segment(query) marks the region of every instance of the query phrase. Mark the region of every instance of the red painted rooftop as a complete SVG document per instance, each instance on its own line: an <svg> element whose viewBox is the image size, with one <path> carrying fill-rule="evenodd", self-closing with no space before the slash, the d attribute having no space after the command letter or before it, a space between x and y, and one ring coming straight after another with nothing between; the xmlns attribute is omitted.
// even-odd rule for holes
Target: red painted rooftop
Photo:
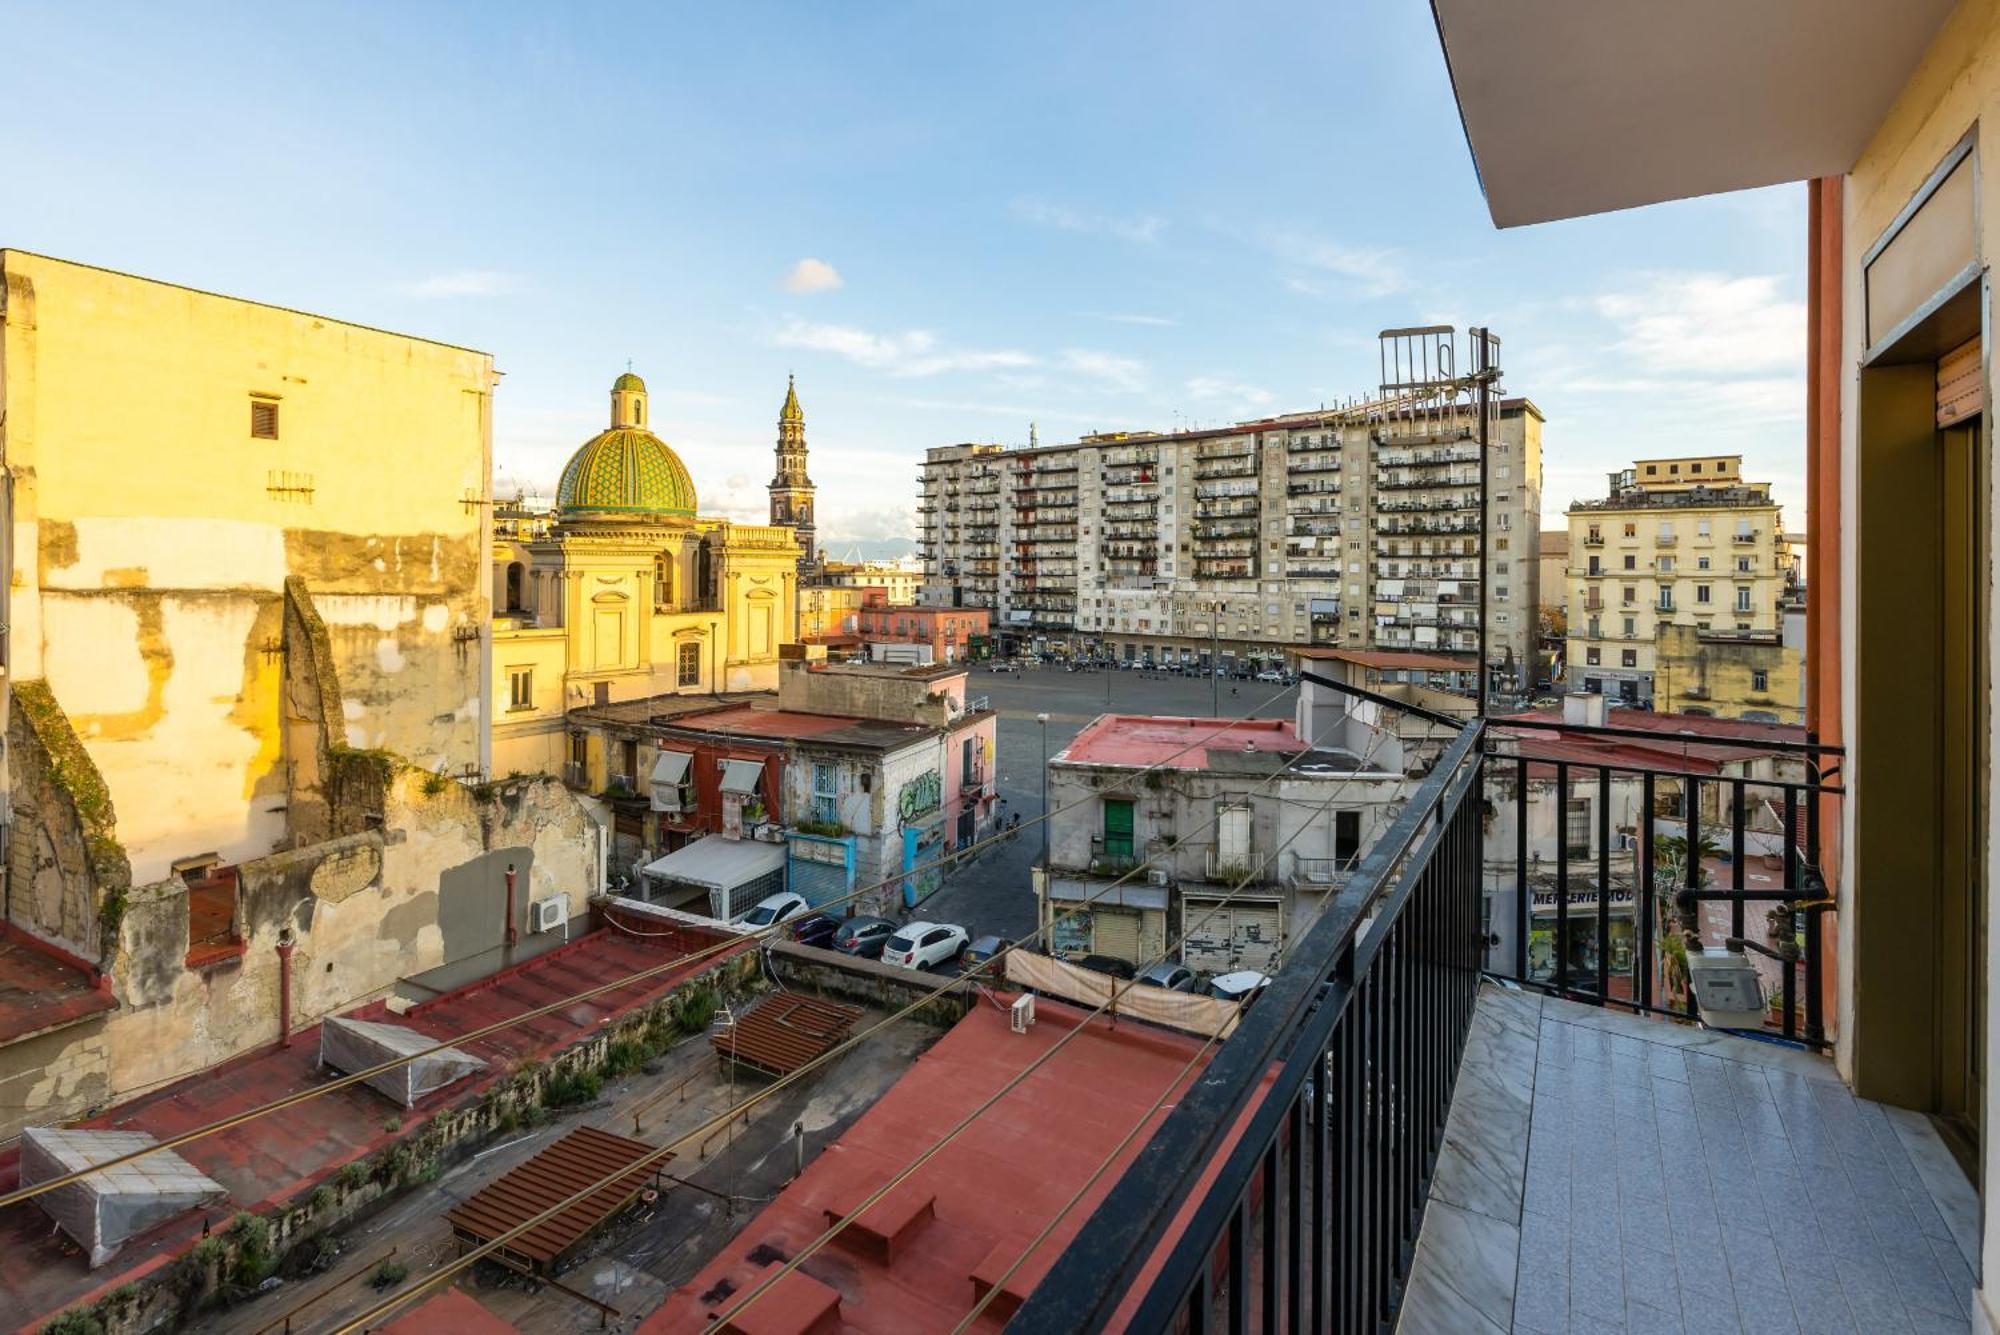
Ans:
<svg viewBox="0 0 2000 1335"><path fill-rule="evenodd" d="M12 929L0 928L0 1045L70 1025L116 1007L116 1001L91 970L63 957L59 952Z"/></svg>
<svg viewBox="0 0 2000 1335"><path fill-rule="evenodd" d="M1115 1028L1098 1020L970 1124L964 1132L849 1226L894 1239L893 1252L849 1244L847 1233L821 1249L729 1323L742 1331L895 1332L950 1330L975 1303L974 1275L997 1279L1160 1097L1179 1082L1201 1045L1191 1038L1126 1022ZM710 1263L638 1327L642 1335L667 1335L712 1329L715 1318L768 1276L774 1263L750 1257L795 1256L828 1228L827 1210L841 1218L1083 1021L1083 1011L1038 997L1035 1024L1026 1035L1012 1033L1004 1011L982 1003L958 1023ZM1168 1114L1171 1098L1014 1276L1007 1288L1024 1295L1070 1241ZM996 1302L975 1329L998 1330L1004 1305Z"/></svg>
<svg viewBox="0 0 2000 1335"><path fill-rule="evenodd" d="M229 1190L231 1198L210 1213L218 1224L238 1210L258 1211L310 1188L350 1161L374 1152L414 1130L435 1111L470 1099L526 1061L543 1059L587 1037L601 1024L650 1001L744 947L739 941L721 955L690 963L462 1046L489 1066L404 1110L360 1083L188 1143L176 1152ZM399 1019L379 1001L346 1013L352 1016L399 1024L444 1041L691 953L721 939L689 927L643 938L607 928L419 1005ZM0 1212L0 1330L10 1330L165 1265L200 1238L203 1215L192 1211L133 1240L107 1265L89 1272L81 1255L60 1243L41 1207L30 1200ZM288 1048L269 1047L169 1085L75 1126L145 1131L163 1139L325 1083L328 1077L318 1070L319 1025L298 1031ZM0 1191L18 1186L18 1153L0 1155Z"/></svg>
<svg viewBox="0 0 2000 1335"><path fill-rule="evenodd" d="M449 1287L375 1329L382 1335L520 1335L519 1328L498 1317L470 1295L454 1287Z"/></svg>
<svg viewBox="0 0 2000 1335"><path fill-rule="evenodd" d="M1086 726L1055 759L1070 763L1141 767L1160 766L1191 770L1207 769L1210 748L1240 751L1251 745L1260 751L1289 755L1307 749L1289 719L1237 719L1105 714Z"/></svg>
<svg viewBox="0 0 2000 1335"><path fill-rule="evenodd" d="M1609 707L1605 715L1605 727L1640 730L1656 734L1653 738L1606 737L1578 729L1520 729L1504 732L1521 754L1544 760L1646 767L1667 766L1713 772L1728 763L1771 755L1761 742L1803 743L1808 739L1803 726ZM1527 711L1493 717L1488 728L1504 731L1508 718L1563 722L1560 709Z"/></svg>

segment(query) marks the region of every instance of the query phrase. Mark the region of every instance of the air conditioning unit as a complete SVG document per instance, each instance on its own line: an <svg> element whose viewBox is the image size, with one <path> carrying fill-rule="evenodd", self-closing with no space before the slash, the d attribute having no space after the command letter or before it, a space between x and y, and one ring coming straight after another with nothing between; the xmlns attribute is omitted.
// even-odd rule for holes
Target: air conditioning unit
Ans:
<svg viewBox="0 0 2000 1335"><path fill-rule="evenodd" d="M1010 1027L1013 1033L1025 1034L1035 1021L1034 994L1028 993L1020 996L1012 1004L1010 1010Z"/></svg>
<svg viewBox="0 0 2000 1335"><path fill-rule="evenodd" d="M1168 870L1163 868L1149 868L1147 874L1148 883L1154 886L1164 887L1170 885L1170 874Z"/></svg>
<svg viewBox="0 0 2000 1335"><path fill-rule="evenodd" d="M567 922L569 905L566 897L554 896L533 902L530 907L531 931L536 932L546 932L563 926Z"/></svg>

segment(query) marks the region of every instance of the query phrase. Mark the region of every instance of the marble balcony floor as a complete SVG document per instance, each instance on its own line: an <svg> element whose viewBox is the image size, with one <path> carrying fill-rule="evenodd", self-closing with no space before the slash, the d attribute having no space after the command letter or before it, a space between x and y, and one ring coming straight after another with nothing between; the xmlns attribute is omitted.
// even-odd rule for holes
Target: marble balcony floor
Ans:
<svg viewBox="0 0 2000 1335"><path fill-rule="evenodd" d="M1398 1325L1401 1335L1558 1335L1741 1332L1955 1332L1969 1330L1979 1246L1977 1196L1925 1117L1854 1098L1824 1059L1781 1047L1487 985L1480 996Z"/></svg>

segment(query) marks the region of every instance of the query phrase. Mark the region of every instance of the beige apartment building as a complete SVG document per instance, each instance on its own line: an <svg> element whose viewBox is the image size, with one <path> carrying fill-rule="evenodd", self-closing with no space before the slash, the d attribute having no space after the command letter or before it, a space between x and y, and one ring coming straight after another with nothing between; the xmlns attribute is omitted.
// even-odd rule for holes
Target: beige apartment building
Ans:
<svg viewBox="0 0 2000 1335"><path fill-rule="evenodd" d="M1298 647L1394 648L1475 655L1482 577L1488 584L1491 658L1503 679L1523 682L1532 665L1540 600L1535 538L1541 486L1541 412L1525 397L1496 404L1489 477L1490 560L1481 560L1476 424L1470 412L1405 416L1378 404L1278 416L1216 429L1091 435L1071 444L1019 449L971 443L928 451L918 507L927 604L991 607L1000 652L1098 653L1153 663L1275 663Z"/></svg>
<svg viewBox="0 0 2000 1335"><path fill-rule="evenodd" d="M1651 707L1658 693L1681 694L1658 681L1661 664L1657 644L1664 627L1691 626L1706 637L1726 637L1749 647L1768 645L1775 666L1784 653L1782 612L1791 587L1779 508L1767 483L1743 481L1740 455L1637 460L1633 468L1612 475L1605 499L1575 502L1569 509L1568 624L1568 679L1582 689Z"/></svg>

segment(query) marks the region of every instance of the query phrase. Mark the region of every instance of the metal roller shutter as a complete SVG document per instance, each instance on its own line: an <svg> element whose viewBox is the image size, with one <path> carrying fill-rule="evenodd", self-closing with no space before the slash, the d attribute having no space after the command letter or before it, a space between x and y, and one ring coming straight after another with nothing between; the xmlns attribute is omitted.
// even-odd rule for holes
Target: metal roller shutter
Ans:
<svg viewBox="0 0 2000 1335"><path fill-rule="evenodd" d="M1226 973L1245 968L1272 973L1281 955L1281 907L1271 902L1224 904L1223 900L1188 897L1182 903L1183 964L1205 973Z"/></svg>
<svg viewBox="0 0 2000 1335"><path fill-rule="evenodd" d="M1094 912L1093 935L1093 953L1110 956L1136 963L1141 959L1141 925L1139 911L1126 909L1100 908Z"/></svg>

